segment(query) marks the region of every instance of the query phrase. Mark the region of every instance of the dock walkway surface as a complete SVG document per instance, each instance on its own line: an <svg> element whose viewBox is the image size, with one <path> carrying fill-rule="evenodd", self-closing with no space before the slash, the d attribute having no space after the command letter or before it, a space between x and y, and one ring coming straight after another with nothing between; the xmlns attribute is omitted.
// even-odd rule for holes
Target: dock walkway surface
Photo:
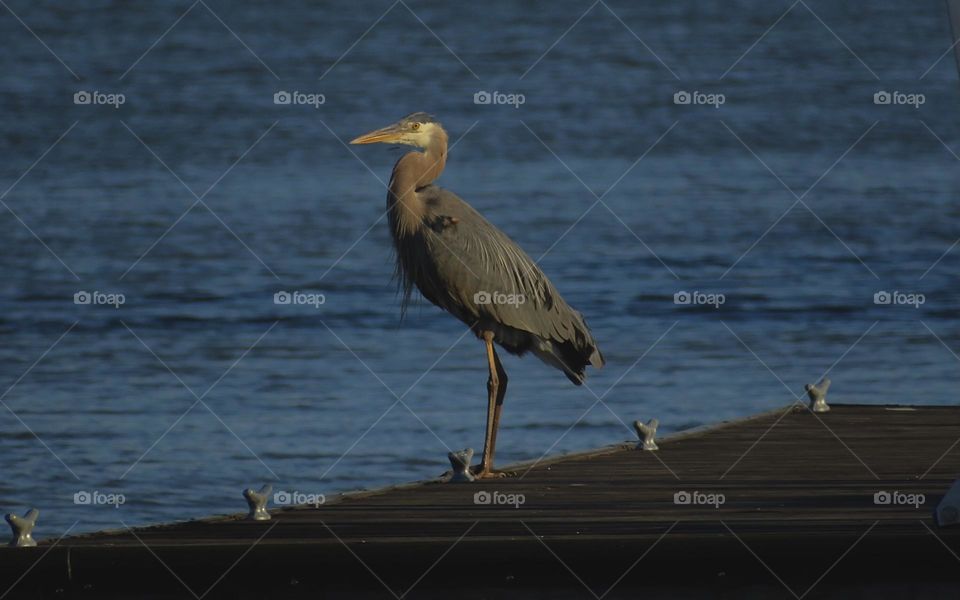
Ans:
<svg viewBox="0 0 960 600"><path fill-rule="evenodd" d="M40 542L37 548L6 548L0 551L0 592L8 589L7 597L176 598L595 598L960 598L960 526L939 527L931 515L960 472L960 406L832 406L831 412L816 414L797 404L774 411L658 440L658 452L639 450L635 442L513 467L511 477L465 483L424 482L329 498L325 505L271 510L272 520L250 521L242 514L129 530L101 532Z"/></svg>

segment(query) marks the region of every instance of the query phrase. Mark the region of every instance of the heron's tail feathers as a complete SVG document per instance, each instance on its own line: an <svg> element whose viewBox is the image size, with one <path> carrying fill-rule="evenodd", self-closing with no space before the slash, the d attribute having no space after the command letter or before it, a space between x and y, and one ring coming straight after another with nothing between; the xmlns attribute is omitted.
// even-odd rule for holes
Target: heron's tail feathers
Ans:
<svg viewBox="0 0 960 600"><path fill-rule="evenodd" d="M594 346L593 351L589 359L590 364L596 368L602 368L605 364L605 360L598 347Z"/></svg>
<svg viewBox="0 0 960 600"><path fill-rule="evenodd" d="M585 368L588 364L600 369L605 363L602 355L597 347L592 345L584 351L577 348L571 342L564 342L558 343L551 340L540 339L539 344L535 344L531 349L537 357L547 364L560 370L576 385L582 385L586 377Z"/></svg>

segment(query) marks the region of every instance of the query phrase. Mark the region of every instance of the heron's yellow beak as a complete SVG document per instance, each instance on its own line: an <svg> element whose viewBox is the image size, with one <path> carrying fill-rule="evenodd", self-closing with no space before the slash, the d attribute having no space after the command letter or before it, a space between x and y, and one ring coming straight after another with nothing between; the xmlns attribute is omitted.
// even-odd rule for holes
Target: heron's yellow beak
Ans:
<svg viewBox="0 0 960 600"><path fill-rule="evenodd" d="M387 127L375 130L362 135L352 140L349 144L368 144L382 142L395 142L399 140L403 132L395 124Z"/></svg>

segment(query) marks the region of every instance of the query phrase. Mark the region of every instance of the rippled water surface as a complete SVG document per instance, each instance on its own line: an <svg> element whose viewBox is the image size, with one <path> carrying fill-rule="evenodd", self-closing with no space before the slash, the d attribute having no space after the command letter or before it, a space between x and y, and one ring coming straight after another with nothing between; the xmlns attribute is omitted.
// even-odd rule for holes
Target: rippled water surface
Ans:
<svg viewBox="0 0 960 600"><path fill-rule="evenodd" d="M449 448L482 447L486 372L482 346L456 321L428 304L415 305L400 321L382 187L400 151L383 146L347 147L343 141L420 109L437 115L456 142L440 183L460 194L521 244L587 319L609 363L580 389L535 359L504 358L511 380L497 454L500 465L632 438L631 420L657 416L666 433L783 406L829 369L833 402L955 403L960 335L956 314L960 252L958 85L944 3L841 3L813 0L792 6L784 1L637 3L546 3L251 3L11 2L0 18L5 51L0 56L0 200L0 392L3 400L1 508L42 508L40 535L154 522L242 509L241 488L270 480L279 489L325 494L439 475ZM78 490L124 493L120 508L73 504ZM320 307L273 304L277 290L324 293ZM122 106L74 105L76 91L124 94ZM322 106L273 104L278 90L324 94ZM121 307L73 304L78 291L124 294ZM873 295L881 291L923 294L922 306L875 304ZM473 104L479 91L524 95L520 107ZM680 91L724 94L720 107L673 103ZM878 91L923 94L922 106L874 104ZM674 304L681 291L724 295L719 307Z"/></svg>

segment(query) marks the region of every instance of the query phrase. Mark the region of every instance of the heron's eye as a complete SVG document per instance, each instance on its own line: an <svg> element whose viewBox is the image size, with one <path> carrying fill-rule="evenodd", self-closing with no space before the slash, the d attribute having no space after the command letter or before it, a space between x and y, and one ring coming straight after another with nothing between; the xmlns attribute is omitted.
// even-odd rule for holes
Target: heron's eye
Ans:
<svg viewBox="0 0 960 600"><path fill-rule="evenodd" d="M411 126L412 130L416 131L419 130L420 126L420 123L418 122L413 122Z"/></svg>

